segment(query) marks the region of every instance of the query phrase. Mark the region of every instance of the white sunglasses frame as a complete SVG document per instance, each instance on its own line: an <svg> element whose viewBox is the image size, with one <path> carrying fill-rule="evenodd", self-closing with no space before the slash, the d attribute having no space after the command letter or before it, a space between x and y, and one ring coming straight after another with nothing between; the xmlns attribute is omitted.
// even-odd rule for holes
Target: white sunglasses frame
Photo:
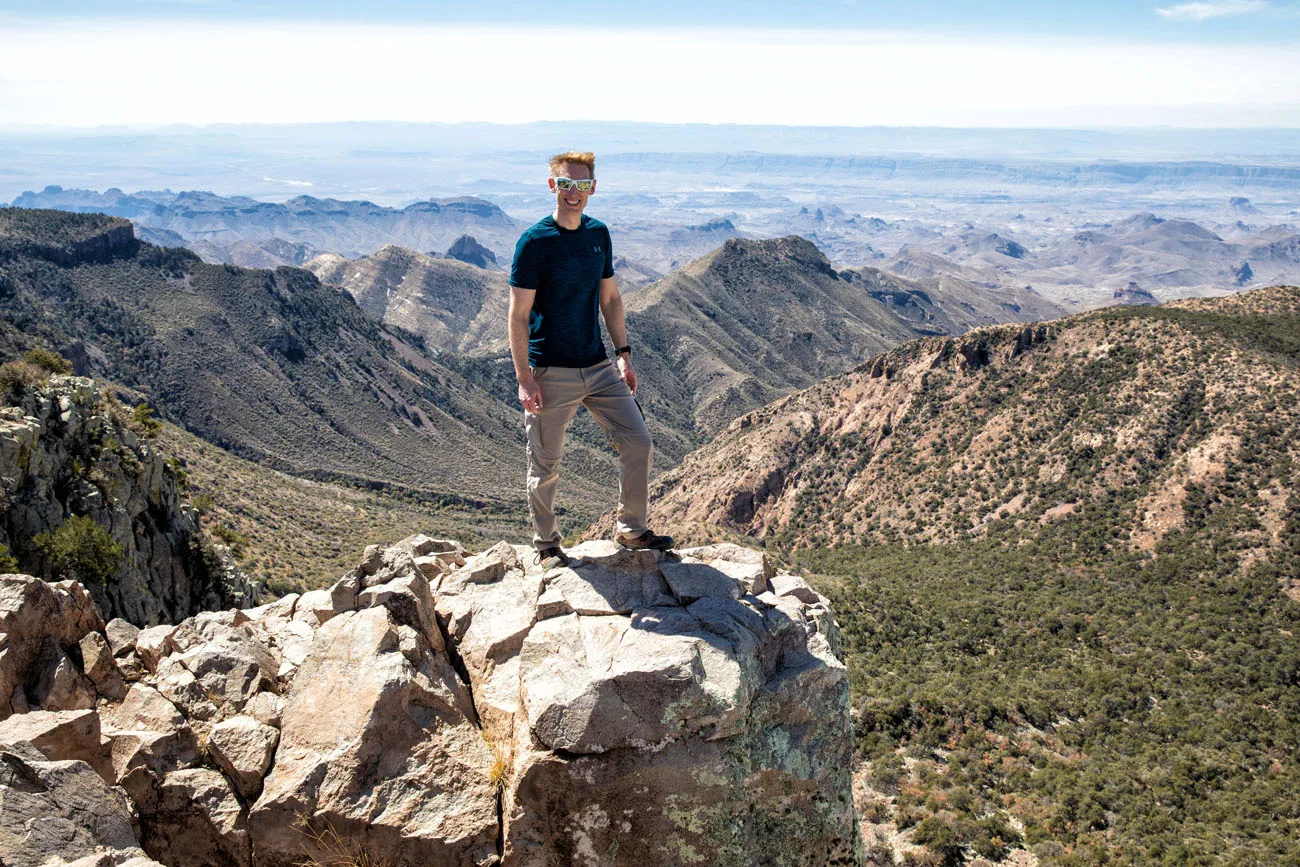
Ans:
<svg viewBox="0 0 1300 867"><path fill-rule="evenodd" d="M563 191L568 191L563 184L568 184L577 188L579 192L589 193L594 189L595 179L574 179L559 177L552 177L551 180L557 189ZM579 185L584 183L589 185L585 191Z"/></svg>

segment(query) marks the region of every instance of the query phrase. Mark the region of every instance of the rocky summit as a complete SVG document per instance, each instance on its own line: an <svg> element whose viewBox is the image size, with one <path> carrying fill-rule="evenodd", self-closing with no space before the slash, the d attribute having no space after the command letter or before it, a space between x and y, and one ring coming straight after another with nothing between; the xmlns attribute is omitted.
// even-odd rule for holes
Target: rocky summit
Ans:
<svg viewBox="0 0 1300 867"><path fill-rule="evenodd" d="M503 543L471 557L456 543L418 535L391 546L367 548L363 562L332 585L251 609L201 613L178 624L138 629L119 619L104 624L80 584L0 575L0 624L9 640L0 656L0 686L13 701L0 711L0 862L15 867L56 864L210 867L355 863L442 865L754 865L857 864L862 859L851 800L848 686L836 625L824 600L797 576L775 573L762 553L726 544L667 554L592 542L571 549L571 566L542 572L529 549Z"/></svg>

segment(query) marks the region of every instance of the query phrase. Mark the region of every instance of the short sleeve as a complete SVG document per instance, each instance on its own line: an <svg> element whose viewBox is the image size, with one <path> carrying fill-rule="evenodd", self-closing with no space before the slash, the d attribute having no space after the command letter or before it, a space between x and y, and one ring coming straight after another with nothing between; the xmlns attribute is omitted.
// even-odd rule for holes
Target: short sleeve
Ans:
<svg viewBox="0 0 1300 867"><path fill-rule="evenodd" d="M612 246L612 242L607 226L605 229L606 241L604 245L605 255L605 262L602 275L602 279L606 279L615 276L613 264Z"/></svg>
<svg viewBox="0 0 1300 867"><path fill-rule="evenodd" d="M519 288L537 290L541 284L542 245L527 232L520 237L517 244L510 274L510 284Z"/></svg>

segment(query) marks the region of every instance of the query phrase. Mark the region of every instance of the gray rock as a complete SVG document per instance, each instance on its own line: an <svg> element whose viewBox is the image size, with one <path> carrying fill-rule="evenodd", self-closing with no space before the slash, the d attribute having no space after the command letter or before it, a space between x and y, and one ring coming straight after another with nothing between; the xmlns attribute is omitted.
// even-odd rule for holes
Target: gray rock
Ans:
<svg viewBox="0 0 1300 867"><path fill-rule="evenodd" d="M226 772L238 792L246 798L255 798L262 788L262 780L270 766L279 736L277 729L262 723L250 716L238 715L214 725L208 737L209 753L220 768Z"/></svg>
<svg viewBox="0 0 1300 867"><path fill-rule="evenodd" d="M135 651L136 642L141 630L136 626L121 618L114 618L105 625L105 635L114 657L121 657L129 655Z"/></svg>
<svg viewBox="0 0 1300 867"><path fill-rule="evenodd" d="M0 719L37 707L54 710L93 706L93 692L64 651L77 646L84 635L103 627L90 596L79 585L69 582L50 584L32 576L9 574L0 576L0 635L5 636L0 648Z"/></svg>
<svg viewBox="0 0 1300 867"><path fill-rule="evenodd" d="M89 632L80 640L79 647L81 653L83 670L99 695L114 701L119 701L124 698L126 690L124 678L107 640L99 632Z"/></svg>
<svg viewBox="0 0 1300 867"><path fill-rule="evenodd" d="M0 862L11 867L40 867L55 859L72 861L108 850L144 857L135 840L129 803L121 791L110 788L87 763L75 760L61 761L49 760L30 743L0 745Z"/></svg>
<svg viewBox="0 0 1300 867"><path fill-rule="evenodd" d="M250 815L250 829L258 867L286 867L321 853L317 835L340 834L376 858L427 864L473 864L495 859L497 833L496 796L487 776L494 759L471 717L442 700L424 700L434 680L456 676L448 667L440 672L431 658L423 672L402 655L397 627L387 609L381 607L340 614L321 627L308 658L295 677L284 713L274 767ZM442 683L442 691L451 695L464 687Z"/></svg>
<svg viewBox="0 0 1300 867"><path fill-rule="evenodd" d="M158 785L156 801L141 809L141 839L146 850L164 863L189 867L248 867L252 863L246 811L221 773L204 767L169 772Z"/></svg>
<svg viewBox="0 0 1300 867"><path fill-rule="evenodd" d="M80 760L87 763L103 778L111 784L116 782L105 745L101 742L100 719L96 712L87 709L70 711L36 711L14 715L0 723L0 744L28 743L52 761Z"/></svg>
<svg viewBox="0 0 1300 867"><path fill-rule="evenodd" d="M151 672L155 672L161 659L171 652L171 636L177 627L171 625L161 625L141 630L137 635L136 644L136 652L145 669Z"/></svg>

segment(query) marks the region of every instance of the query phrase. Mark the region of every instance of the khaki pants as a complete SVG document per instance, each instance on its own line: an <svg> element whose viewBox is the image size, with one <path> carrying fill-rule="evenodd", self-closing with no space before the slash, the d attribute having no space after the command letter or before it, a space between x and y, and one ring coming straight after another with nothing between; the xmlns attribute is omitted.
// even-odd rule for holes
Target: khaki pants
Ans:
<svg viewBox="0 0 1300 867"><path fill-rule="evenodd" d="M554 512L555 495L566 430L579 407L584 405L607 434L620 456L620 485L616 532L626 535L638 536L646 529L648 481L652 460L651 438L643 416L629 389L619 376L614 362L604 361L589 368L541 367L532 372L542 391L542 409L540 413L524 412L528 464L527 487L529 506L534 529L534 545L538 550L559 545L561 538Z"/></svg>

